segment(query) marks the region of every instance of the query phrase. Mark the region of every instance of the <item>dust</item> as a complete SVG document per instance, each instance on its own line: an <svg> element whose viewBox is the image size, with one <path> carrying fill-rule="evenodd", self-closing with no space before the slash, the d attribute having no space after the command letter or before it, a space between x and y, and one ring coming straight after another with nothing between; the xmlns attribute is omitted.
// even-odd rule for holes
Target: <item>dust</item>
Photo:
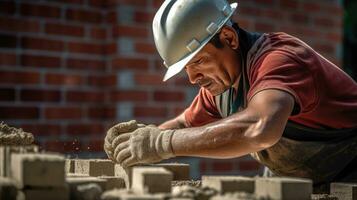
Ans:
<svg viewBox="0 0 357 200"><path fill-rule="evenodd" d="M32 133L25 132L20 128L11 127L6 124L3 122L1 122L0 125L0 145L29 145L33 143L34 141L34 137Z"/></svg>

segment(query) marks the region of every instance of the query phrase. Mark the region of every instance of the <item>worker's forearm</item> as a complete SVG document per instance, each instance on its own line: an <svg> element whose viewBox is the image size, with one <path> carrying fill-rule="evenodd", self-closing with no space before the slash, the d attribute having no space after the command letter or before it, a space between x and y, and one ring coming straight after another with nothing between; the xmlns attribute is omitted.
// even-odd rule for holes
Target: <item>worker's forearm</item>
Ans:
<svg viewBox="0 0 357 200"><path fill-rule="evenodd" d="M171 120L165 122L159 125L159 128L162 129L178 129L187 127L186 124L185 119L183 114L182 114L177 117Z"/></svg>
<svg viewBox="0 0 357 200"><path fill-rule="evenodd" d="M174 152L176 156L190 156L207 157L226 158L242 156L254 152L259 151L265 148L264 141L259 141L258 135L263 127L262 124L264 119L259 119L253 116L246 116L250 114L247 114L242 113L237 116L232 116L208 125L201 127L181 129L176 131L172 139L172 144Z"/></svg>

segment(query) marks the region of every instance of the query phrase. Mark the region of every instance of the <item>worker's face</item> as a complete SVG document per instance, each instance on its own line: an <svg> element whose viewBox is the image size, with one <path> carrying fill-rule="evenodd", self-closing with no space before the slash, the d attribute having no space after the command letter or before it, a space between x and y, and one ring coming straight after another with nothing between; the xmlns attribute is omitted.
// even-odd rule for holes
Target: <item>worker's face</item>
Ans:
<svg viewBox="0 0 357 200"><path fill-rule="evenodd" d="M213 44L209 43L184 67L188 75L189 79L192 84L197 84L201 87L203 87L208 90L211 94L215 96L220 94L229 88L235 83L238 78L240 74L240 64L236 49L238 48L238 37L236 33L232 28L228 27L224 27L221 31L220 36L220 40L223 45L223 48L216 48Z"/></svg>

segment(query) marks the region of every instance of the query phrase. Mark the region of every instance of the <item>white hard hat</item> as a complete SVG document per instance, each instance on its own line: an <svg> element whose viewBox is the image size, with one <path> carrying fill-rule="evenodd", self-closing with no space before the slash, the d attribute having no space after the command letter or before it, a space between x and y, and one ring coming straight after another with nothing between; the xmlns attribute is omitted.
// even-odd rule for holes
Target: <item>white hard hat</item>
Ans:
<svg viewBox="0 0 357 200"><path fill-rule="evenodd" d="M196 55L229 20L238 6L237 3L230 4L225 0L165 0L155 15L153 22L153 34L156 47L160 55L164 61L164 65L168 68L163 81L167 80L181 71L190 60Z"/></svg>

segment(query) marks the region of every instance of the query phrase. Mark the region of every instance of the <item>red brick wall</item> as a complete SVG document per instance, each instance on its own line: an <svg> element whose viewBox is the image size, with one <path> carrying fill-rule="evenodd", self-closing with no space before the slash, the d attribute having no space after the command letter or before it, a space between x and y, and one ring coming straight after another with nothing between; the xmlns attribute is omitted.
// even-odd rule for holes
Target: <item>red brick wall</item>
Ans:
<svg viewBox="0 0 357 200"><path fill-rule="evenodd" d="M159 123L180 113L191 101L197 90L194 86L190 86L184 74L173 79L164 84L161 82L165 69L162 65L154 46L151 31L151 19L162 1L158 0L95 0L17 1L1 0L0 5L0 119L9 124L20 127L35 134L37 142L43 149L68 153L81 156L102 156L102 139L107 128L117 122L134 118L145 123ZM284 31L299 37L311 45L332 61L341 64L342 16L343 12L337 0L324 1L290 0L251 0L240 2L238 13L234 18L243 27L253 31ZM200 169L203 174L226 173L230 174L239 172L249 174L257 171L259 165L247 158L228 160L188 160L195 164L196 172Z"/></svg>

